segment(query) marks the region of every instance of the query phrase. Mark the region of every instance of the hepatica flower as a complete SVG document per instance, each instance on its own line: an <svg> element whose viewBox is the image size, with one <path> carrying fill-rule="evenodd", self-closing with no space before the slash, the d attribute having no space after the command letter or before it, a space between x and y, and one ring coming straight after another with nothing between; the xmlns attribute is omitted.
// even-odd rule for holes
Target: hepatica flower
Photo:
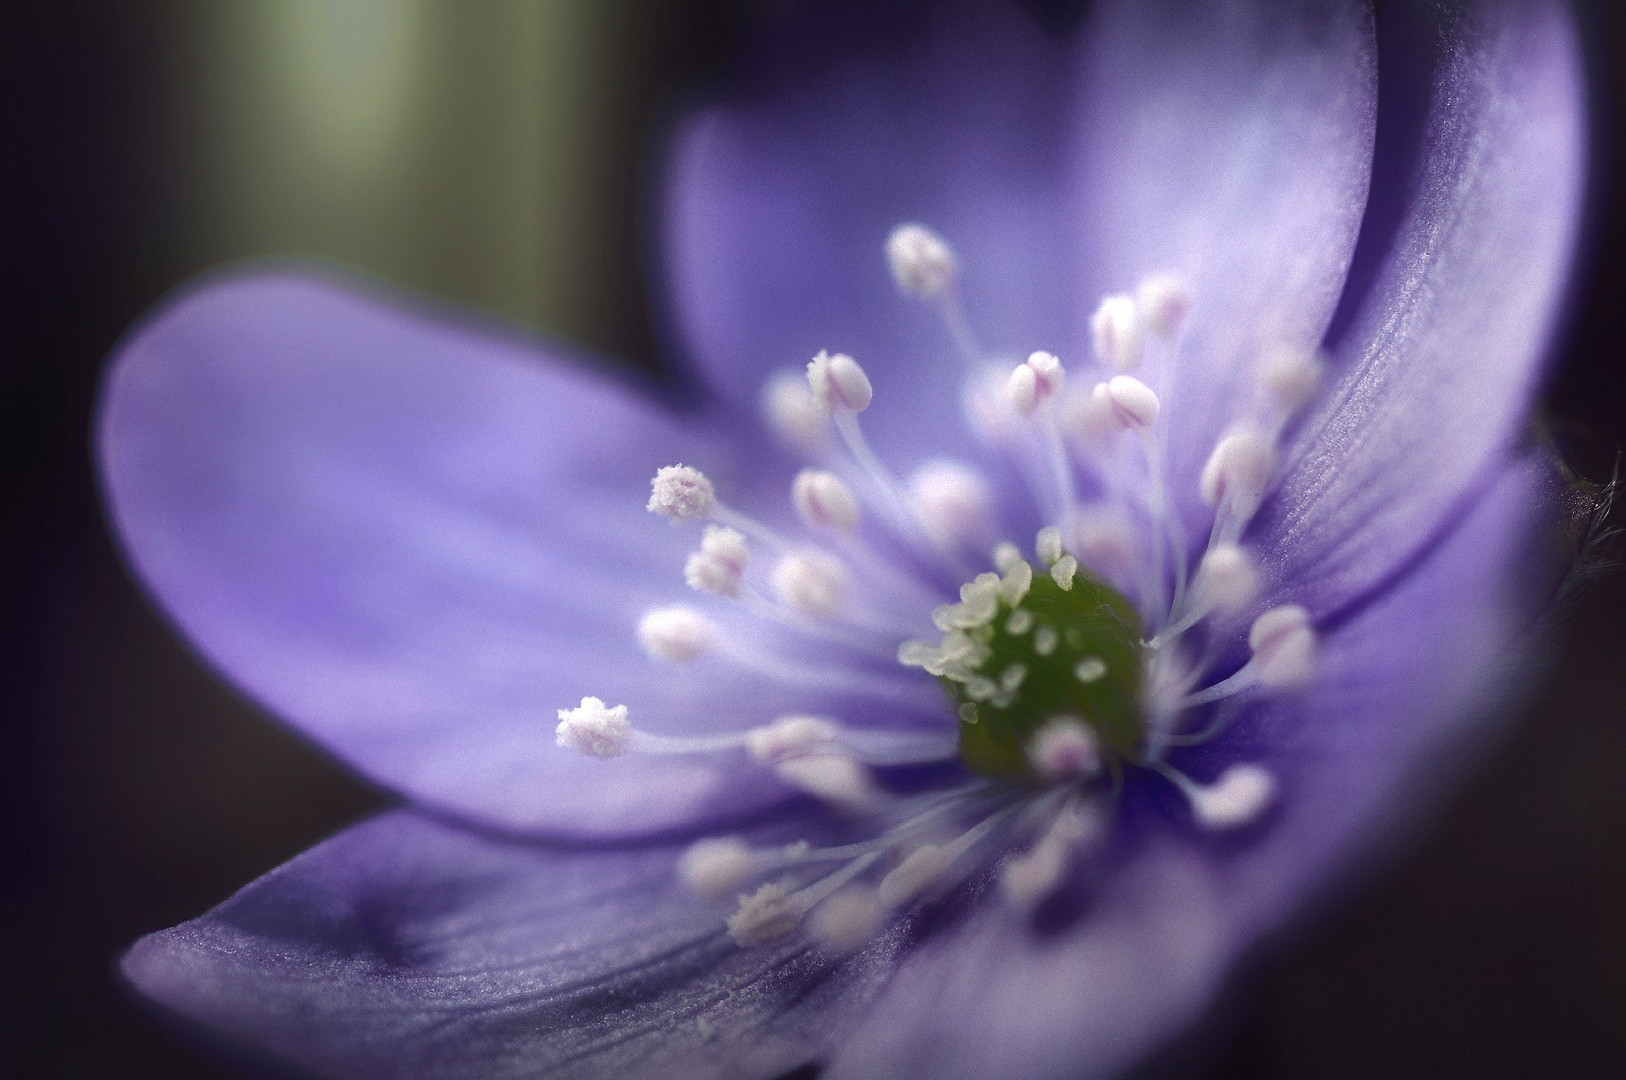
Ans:
<svg viewBox="0 0 1626 1080"><path fill-rule="evenodd" d="M183 291L123 344L105 389L99 441L111 514L141 578L199 652L258 701L406 803L321 844L199 918L136 943L122 967L142 994L238 1047L325 1077L774 1076L813 1062L828 1076L1077 1077L1120 1072L1201 1014L1235 964L1449 777L1510 671L1545 568L1532 543L1550 507L1552 464L1518 439L1562 295L1584 170L1577 51L1568 15L1550 3L1502 2L1380 36L1360 7L1236 3L1207 7L1106 3L1077 43L1050 40L1003 11L955 10L900 57L857 62L690 121L677 139L664 234L676 322L702 374L701 404L683 413L569 358L334 279L243 271Z"/></svg>

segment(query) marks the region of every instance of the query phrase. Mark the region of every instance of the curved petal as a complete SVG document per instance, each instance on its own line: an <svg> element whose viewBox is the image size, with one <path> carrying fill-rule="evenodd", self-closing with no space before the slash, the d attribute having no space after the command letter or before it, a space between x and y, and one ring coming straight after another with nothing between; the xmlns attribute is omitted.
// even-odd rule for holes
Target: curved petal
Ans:
<svg viewBox="0 0 1626 1080"><path fill-rule="evenodd" d="M141 992L171 1010L265 1056L331 1078L441 1080L552 1077L772 1077L818 1056L890 961L880 949L841 965L794 941L742 950L724 932L725 905L699 900L678 886L674 867L681 850L668 845L624 850L566 850L490 839L397 811L345 831L250 885L207 915L139 941L123 959L123 972Z"/></svg>
<svg viewBox="0 0 1626 1080"><path fill-rule="evenodd" d="M1335 0L1295 4L1247 0L1208 5L1123 0L1100 5L1080 91L1082 136L1075 145L1078 203L1086 219L1078 225L1101 292L1129 291L1149 275L1172 273L1185 282L1193 306L1172 353L1149 358L1170 368L1162 377L1173 491L1197 513L1197 475L1226 424L1243 418L1252 404L1260 360L1276 347L1313 351L1327 330L1348 271L1368 194L1376 115L1376 63L1371 18L1364 5ZM1080 320L1089 318L1094 297L1081 297Z"/></svg>
<svg viewBox="0 0 1626 1080"><path fill-rule="evenodd" d="M665 216L665 256L676 318L691 352L718 393L750 405L770 370L803 366L820 348L850 353L866 366L875 387L875 404L865 418L881 456L906 464L937 454L964 452L959 406L963 365L933 306L898 293L882 249L894 225L919 221L941 232L958 253L966 308L985 348L1023 354L1042 347L1063 350L1074 340L1078 262L1064 224L1061 149L1066 128L1058 80L1065 78L1064 56L1011 10L961 5L947 15L923 44L905 57L833 69L748 107L714 109L691 120L676 139Z"/></svg>
<svg viewBox="0 0 1626 1080"><path fill-rule="evenodd" d="M1468 6L1437 41L1440 61L1412 199L1374 286L1337 352L1335 385L1302 430L1292 466L1256 524L1261 550L1275 559L1284 592L1323 616L1377 585L1459 512L1523 422L1563 299L1577 229L1584 170L1583 86L1573 18L1562 4L1504 0Z"/></svg>
<svg viewBox="0 0 1626 1080"><path fill-rule="evenodd" d="M1118 1074L1200 1016L1237 960L1283 923L1336 870L1392 834L1401 809L1437 796L1461 760L1462 735L1483 720L1491 694L1505 684L1511 635L1524 628L1531 597L1519 594L1517 572L1530 569L1529 526L1548 472L1543 462L1511 468L1419 571L1327 641L1324 672L1303 705L1273 718L1255 746L1281 780L1280 808L1253 833L1226 841L1180 828L1184 805L1126 807L1135 817L1159 817L1103 871L1072 928L1037 934L996 903L985 903L903 960L857 1034L825 1074L828 1080L882 1076L1083 1078ZM1251 745L1245 734L1229 743L1231 758Z"/></svg>
<svg viewBox="0 0 1626 1080"><path fill-rule="evenodd" d="M646 606L685 598L680 572L696 532L669 526L643 509L655 468L680 460L707 467L725 493L780 478L760 454L752 458L577 365L553 361L529 346L342 285L285 274L264 274L207 284L175 299L123 344L101 400L100 451L111 515L139 574L197 649L247 693L375 780L414 799L503 827L602 837L745 813L785 790L726 755L587 759L554 746L555 711L591 694L628 705L635 723L663 734L735 729L828 702L713 668L676 679L641 653L633 629ZM724 633L761 636L762 628L724 610Z"/></svg>

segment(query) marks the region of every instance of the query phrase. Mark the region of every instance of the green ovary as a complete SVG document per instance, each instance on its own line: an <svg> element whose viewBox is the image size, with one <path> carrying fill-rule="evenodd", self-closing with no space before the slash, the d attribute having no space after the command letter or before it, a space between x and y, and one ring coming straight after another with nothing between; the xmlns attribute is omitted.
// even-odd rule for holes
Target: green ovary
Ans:
<svg viewBox="0 0 1626 1080"><path fill-rule="evenodd" d="M1133 756L1144 732L1142 626L1138 613L1123 595L1080 571L1065 590L1040 569L1023 599L1014 606L1003 596L993 619L965 633L988 650L969 680L941 679L954 701L959 715L959 744L962 761L977 773L1000 778L1026 778L1035 775L1026 750L1036 731L1054 718L1081 720L1099 737L1103 758Z"/></svg>

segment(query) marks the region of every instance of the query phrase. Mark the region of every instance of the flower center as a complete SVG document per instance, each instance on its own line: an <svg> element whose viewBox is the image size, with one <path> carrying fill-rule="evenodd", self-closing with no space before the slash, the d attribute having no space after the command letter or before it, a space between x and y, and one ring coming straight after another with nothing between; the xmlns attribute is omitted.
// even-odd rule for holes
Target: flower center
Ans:
<svg viewBox="0 0 1626 1080"><path fill-rule="evenodd" d="M982 574L961 589L962 601L934 611L934 621L945 633L941 643L908 642L900 650L900 661L937 675L957 706L960 758L971 771L998 778L1053 778L1085 769L1067 767L1067 760L1045 760L1041 731L1054 724L1080 725L1112 761L1133 756L1146 731L1142 700L1144 663L1141 618L1126 598L1063 556L1045 573L1036 574L1030 563L1012 556L1003 575Z"/></svg>

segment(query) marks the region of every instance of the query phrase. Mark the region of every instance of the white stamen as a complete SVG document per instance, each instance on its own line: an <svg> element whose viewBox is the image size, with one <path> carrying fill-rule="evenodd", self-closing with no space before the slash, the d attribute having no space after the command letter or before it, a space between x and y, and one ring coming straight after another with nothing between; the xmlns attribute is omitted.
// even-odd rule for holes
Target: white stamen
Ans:
<svg viewBox="0 0 1626 1080"><path fill-rule="evenodd" d="M690 662L710 653L716 645L716 634L713 625L704 615L692 608L684 606L671 606L651 609L641 617L637 630L638 640L648 655L655 659L671 662Z"/></svg>
<svg viewBox="0 0 1626 1080"><path fill-rule="evenodd" d="M1223 437L1216 446L1202 472L1200 480L1200 495L1209 506L1218 506L1228 499L1231 514L1243 522L1250 519L1262 500L1276 463L1275 449L1270 439L1254 428L1241 428Z"/></svg>
<svg viewBox="0 0 1626 1080"><path fill-rule="evenodd" d="M817 753L791 757L776 764L776 772L785 781L815 797L842 809L864 811L874 807L879 795L867 769L850 756L837 753Z"/></svg>
<svg viewBox="0 0 1626 1080"><path fill-rule="evenodd" d="M1007 381L1006 390L1010 403L1019 415L1029 416L1060 392L1065 382L1065 370L1054 355L1044 352L1033 352L1027 361L1013 370Z"/></svg>
<svg viewBox="0 0 1626 1080"><path fill-rule="evenodd" d="M1178 333L1191 306L1190 296L1183 282L1172 275L1156 275L1143 281L1136 290L1135 303L1147 329L1153 334L1164 339L1171 339Z"/></svg>
<svg viewBox="0 0 1626 1080"><path fill-rule="evenodd" d="M826 721L813 716L790 715L779 718L770 724L746 732L745 745L752 756L761 761L776 762L815 750L835 740L840 729Z"/></svg>
<svg viewBox="0 0 1626 1080"><path fill-rule="evenodd" d="M974 371L967 379L962 387L961 402L962 412L968 426L981 440L996 446L1011 446L1022 436L1025 429L1023 419L1012 407L1007 390L1008 374L991 364Z"/></svg>
<svg viewBox="0 0 1626 1080"><path fill-rule="evenodd" d="M1149 428L1155 423L1160 411L1160 402L1155 392L1137 378L1127 375L1119 375L1093 388L1092 396L1109 409L1111 418L1121 431L1137 431Z"/></svg>
<svg viewBox="0 0 1626 1080"><path fill-rule="evenodd" d="M1133 298L1125 294L1105 296L1091 319L1095 351L1099 358L1120 372L1127 372L1139 366L1144 355L1144 337L1140 317Z"/></svg>
<svg viewBox="0 0 1626 1080"><path fill-rule="evenodd" d="M1317 355L1306 350L1283 346L1272 351L1264 365L1261 382L1264 390L1272 402L1282 413L1291 414L1307 404L1319 389L1323 373L1323 364Z"/></svg>
<svg viewBox="0 0 1626 1080"><path fill-rule="evenodd" d="M1047 526L1039 530L1036 537L1035 550L1038 557L1047 567L1052 566L1062 558L1065 553L1062 540L1061 530L1055 526Z"/></svg>
<svg viewBox="0 0 1626 1080"><path fill-rule="evenodd" d="M1230 767L1213 783L1205 787L1190 783L1182 785L1192 805L1194 815L1199 824L1210 830L1221 831L1245 826L1257 820L1268 808L1274 798L1276 785L1270 773L1256 764L1238 764Z"/></svg>
<svg viewBox="0 0 1626 1080"><path fill-rule="evenodd" d="M1206 608L1223 612L1235 612L1251 602L1257 594L1259 586L1258 576L1247 553L1236 544L1219 544L1203 555L1197 574L1198 601Z"/></svg>
<svg viewBox="0 0 1626 1080"><path fill-rule="evenodd" d="M681 858L678 867L679 878L692 892L709 899L721 899L733 893L748 881L755 870L755 860L750 848L737 837L702 839L691 845Z"/></svg>
<svg viewBox="0 0 1626 1080"><path fill-rule="evenodd" d="M1266 686L1278 689L1297 689L1307 684L1314 671L1316 648L1316 634L1309 622L1308 612L1301 605L1283 605L1266 611L1255 620L1250 630L1249 643L1254 655L1258 681Z"/></svg>
<svg viewBox="0 0 1626 1080"><path fill-rule="evenodd" d="M908 497L914 512L931 539L945 546L956 545L975 550L985 549L993 534L992 500L985 481L976 471L961 463L935 458L924 463L911 475Z"/></svg>
<svg viewBox="0 0 1626 1080"><path fill-rule="evenodd" d="M823 470L803 469L794 479L792 491L793 502L799 514L808 524L834 532L851 533L859 521L859 506L850 489L834 474Z"/></svg>
<svg viewBox="0 0 1626 1080"><path fill-rule="evenodd" d="M805 902L777 882L763 885L748 897L742 897L737 912L726 920L727 930L732 939L743 948L769 943L787 936L795 931L807 909Z"/></svg>
<svg viewBox="0 0 1626 1080"><path fill-rule="evenodd" d="M1028 756L1036 771L1042 778L1053 781L1077 780L1095 775L1101 767L1099 743L1095 733L1076 718L1060 717L1046 722L1035 734L1028 748Z"/></svg>
<svg viewBox="0 0 1626 1080"><path fill-rule="evenodd" d="M927 844L917 848L883 878L879 886L879 900L886 907L896 909L915 899L943 876L952 864L957 853L950 848Z"/></svg>
<svg viewBox="0 0 1626 1080"><path fill-rule="evenodd" d="M1007 571L1015 564L1024 561L1019 548L1014 544L1007 541L1003 541L995 546L992 555L992 561L996 568L1003 572Z"/></svg>
<svg viewBox="0 0 1626 1080"><path fill-rule="evenodd" d="M1019 606L1030 591L1033 579L1033 567L1023 559L1008 566L1001 579L999 595L1007 604L1013 607Z"/></svg>
<svg viewBox="0 0 1626 1080"><path fill-rule="evenodd" d="M1065 591L1070 591L1073 586L1075 577L1079 566L1078 561L1073 555L1063 555L1050 569L1050 575L1058 587Z"/></svg>
<svg viewBox="0 0 1626 1080"><path fill-rule="evenodd" d="M852 886L834 894L813 909L807 920L807 933L826 949L838 954L851 953L872 939L883 923L884 909L875 890L864 886Z"/></svg>
<svg viewBox="0 0 1626 1080"><path fill-rule="evenodd" d="M1060 643L1060 637L1058 631L1051 625L1041 625L1034 632L1034 653L1041 657L1047 657L1053 654Z"/></svg>
<svg viewBox="0 0 1626 1080"><path fill-rule="evenodd" d="M829 418L821 407L808 384L807 378L800 371L779 371L764 384L761 401L762 411L768 426L785 445L806 453L818 452L828 443L830 436Z"/></svg>
<svg viewBox="0 0 1626 1080"><path fill-rule="evenodd" d="M1020 911L1029 912L1052 893L1060 882L1071 854L1068 846L1045 838L1030 851L1008 859L1001 869L999 883L1003 899Z"/></svg>
<svg viewBox="0 0 1626 1080"><path fill-rule="evenodd" d="M873 389L862 367L850 356L822 351L807 365L808 383L817 402L826 414L833 415L839 412L858 413L868 408L873 396Z"/></svg>
<svg viewBox="0 0 1626 1080"><path fill-rule="evenodd" d="M664 514L676 520L702 519L708 516L717 505L714 489L708 478L699 469L679 464L660 468L653 479L651 495L646 508L651 512Z"/></svg>
<svg viewBox="0 0 1626 1080"><path fill-rule="evenodd" d="M615 757L626 750L633 734L625 704L608 708L600 698L588 696L583 698L577 708L557 710L556 744L560 747L591 756L603 758Z"/></svg>
<svg viewBox="0 0 1626 1080"><path fill-rule="evenodd" d="M804 550L785 556L775 567L772 577L773 586L778 595L795 610L816 618L828 618L840 611L846 592L846 575L840 563L826 553Z"/></svg>
<svg viewBox="0 0 1626 1080"><path fill-rule="evenodd" d="M744 576L749 560L749 549L742 533L726 526L708 525L704 532L700 549L689 557L685 567L685 581L691 588L727 599L738 599L741 594Z"/></svg>
<svg viewBox="0 0 1626 1080"><path fill-rule="evenodd" d="M951 248L938 234L918 223L905 223L893 229L886 242L886 253L893 277L901 290L925 298L935 297L951 284L957 272L957 261Z"/></svg>

